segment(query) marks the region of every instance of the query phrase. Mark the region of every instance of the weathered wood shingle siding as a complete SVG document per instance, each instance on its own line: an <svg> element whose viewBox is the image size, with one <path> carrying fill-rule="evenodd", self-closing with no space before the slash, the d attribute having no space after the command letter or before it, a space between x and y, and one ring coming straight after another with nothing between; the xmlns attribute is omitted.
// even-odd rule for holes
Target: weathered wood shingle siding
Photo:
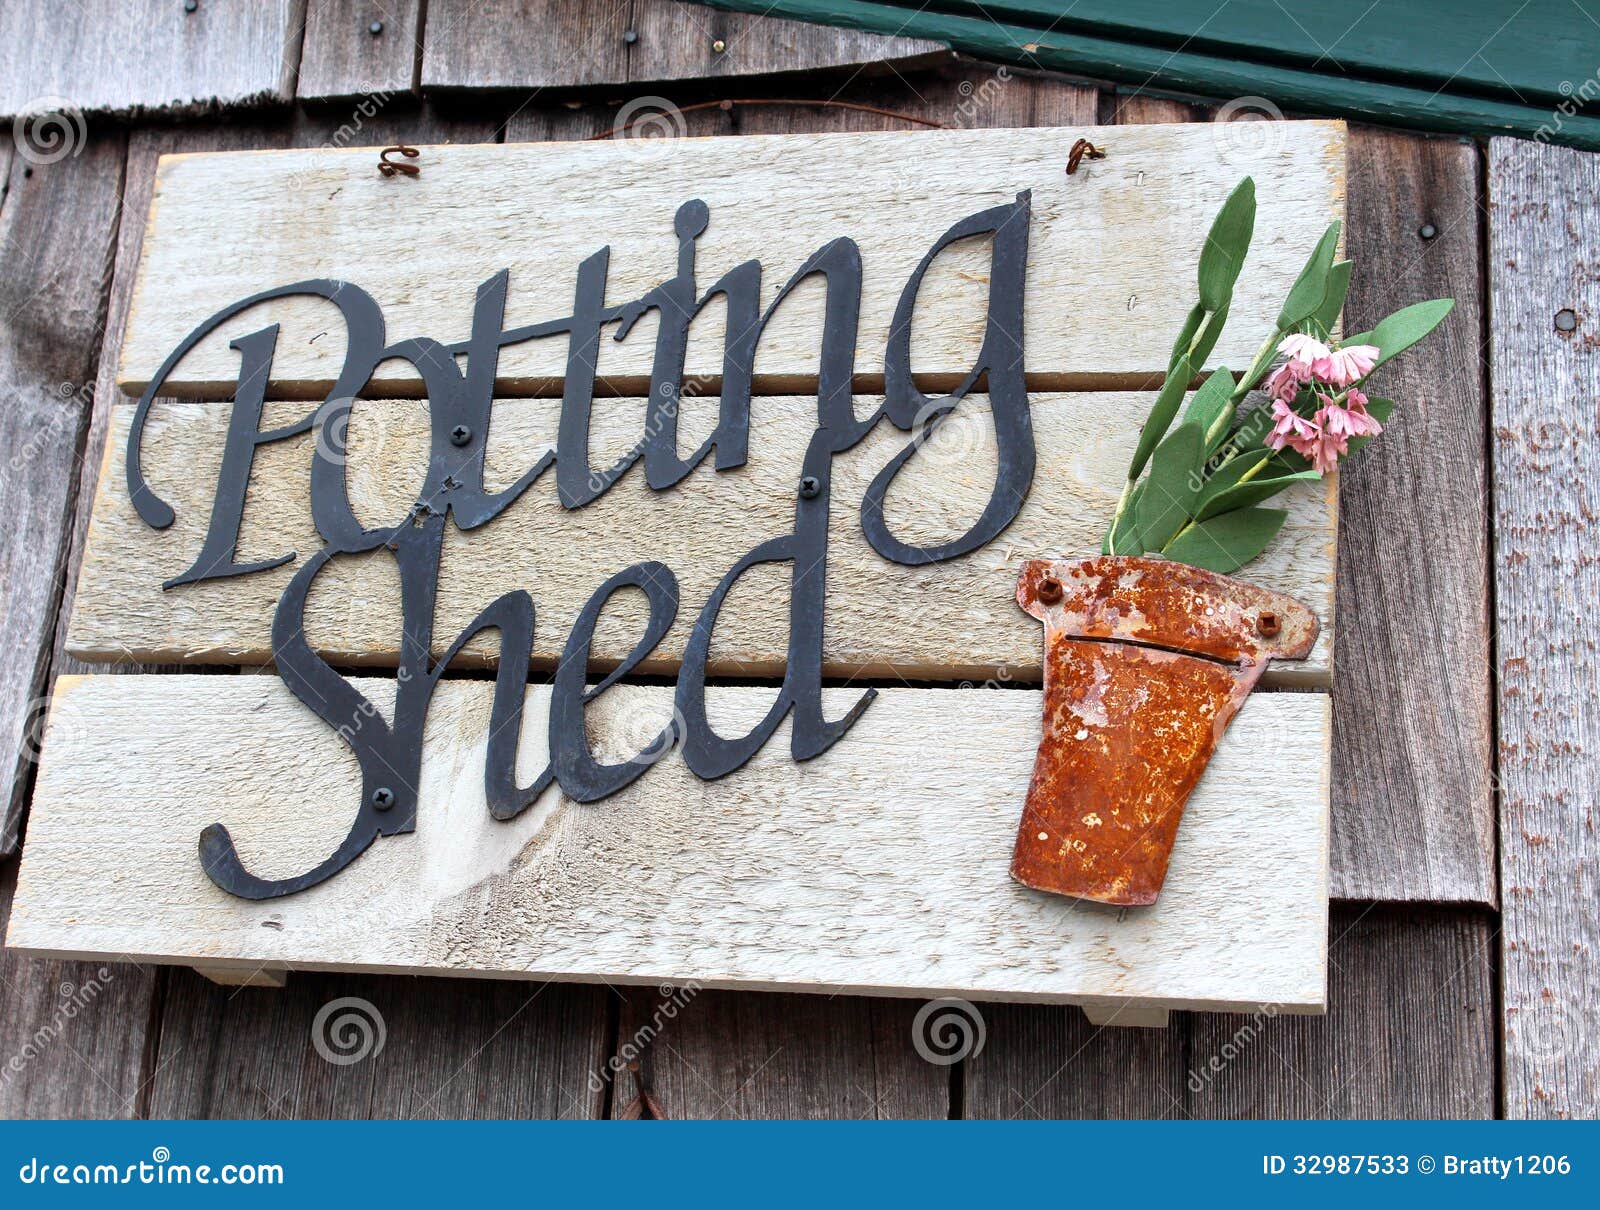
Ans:
<svg viewBox="0 0 1600 1210"><path fill-rule="evenodd" d="M1597 962L1593 661L1582 613L1600 596L1593 572L1595 347L1596 159L1504 139L1489 144L1486 196L1474 145L1356 130L1352 138L1349 248L1362 259L1350 306L1355 325L1398 298L1450 293L1462 304L1427 358L1394 367L1387 388L1403 401L1393 434L1344 475L1332 877L1336 897L1398 902L1336 906L1330 934L1330 1013L1323 1019L1175 1014L1168 1030L1096 1029L1077 1010L984 1004L985 1049L952 1069L926 1064L911 1041L917 1003L701 992L644 1047L644 1073L667 1113L684 1116L1341 1116L1593 1116L1600 1111L1592 1007L1600 998ZM0 232L0 285L12 303L46 300L70 321L59 331L26 306L0 312L0 363L13 446L65 425L72 435L39 481L0 468L0 493L46 524L42 546L5 539L15 567L64 566L68 605L106 433L114 364L159 152L343 141L590 137L611 128L630 81L683 80L696 99L737 93L862 101L956 126L1210 120L1215 107L1129 95L971 60L927 71L928 44L848 51L858 35L667 4L628 3L626 23L602 25L627 51L604 87L562 40L591 7L574 5L539 26L532 67L581 103L569 108L496 63L506 38L527 37L507 4L452 48L448 29L467 5L387 2L378 38L346 0L245 4L202 0L202 23L176 3L63 5L16 0L0 9L0 112L58 93L88 114L82 155L29 166L0 144ZM184 971L24 960L0 954L0 1052L27 1057L23 1075L0 1079L0 1115L620 1115L634 1097L632 1075L606 1076L658 1014L660 992L323 975L293 978L285 991L219 989ZM7 583L7 641L18 638L8 700L11 735L47 675L80 669L59 647L65 628L51 577L30 571ZM1448 94L1422 112L1302 92L1294 63L1226 75L1220 97L1268 95L1285 107L1452 127L1526 123L1529 108L1499 98L1480 114ZM823 107L737 106L687 112L689 135L900 127L883 116ZM346 995L368 999L386 1018L385 1053L349 1069L323 1063L310 1040L319 1011ZM259 124L138 125L129 136L124 187L120 138L93 115L266 104ZM1033 51L991 23L992 53L1091 72L1093 45L1081 37ZM833 1L830 13L903 35L908 9ZM1527 80L1489 59L1531 99L1569 76L1553 42L1541 76ZM842 70L734 88L717 77L789 65ZM1595 141L1600 119L1556 110L1542 100L1556 137ZM433 49L437 83L454 85L450 120L417 103ZM1166 87L1208 90L1205 60L1176 57ZM1485 558L1491 537L1497 634L1490 668ZM379 113L352 121L354 103L374 91L387 94ZM1117 5L1121 24L1136 27L1158 4ZM8 909L17 865L0 867L0 919ZM50 396L63 380L96 388L65 401ZM1460 25L1411 52L1449 51ZM296 92L320 111L296 117L283 107ZM744 30L708 54L704 34ZM1417 91L1395 79L1385 97L1403 102ZM75 994L89 1006L68 1021L59 1010ZM121 22L154 17L131 44ZM1493 700L1499 750L1489 757ZM115 255L109 303L100 287Z"/></svg>

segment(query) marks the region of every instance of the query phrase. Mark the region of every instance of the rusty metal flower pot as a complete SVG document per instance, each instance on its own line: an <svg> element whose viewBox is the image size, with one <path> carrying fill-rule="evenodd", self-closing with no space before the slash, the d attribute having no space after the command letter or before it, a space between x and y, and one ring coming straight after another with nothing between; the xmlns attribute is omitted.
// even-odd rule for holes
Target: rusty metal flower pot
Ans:
<svg viewBox="0 0 1600 1210"><path fill-rule="evenodd" d="M1046 626L1043 733L1016 843L1010 874L1027 887L1114 905L1154 904L1163 884L1184 805L1207 766L1216 744L1272 659L1304 659L1314 645L1320 627L1312 611L1296 599L1221 575L1158 558L1104 556L1075 562L1031 560L1023 567L1017 586L1017 603Z"/></svg>

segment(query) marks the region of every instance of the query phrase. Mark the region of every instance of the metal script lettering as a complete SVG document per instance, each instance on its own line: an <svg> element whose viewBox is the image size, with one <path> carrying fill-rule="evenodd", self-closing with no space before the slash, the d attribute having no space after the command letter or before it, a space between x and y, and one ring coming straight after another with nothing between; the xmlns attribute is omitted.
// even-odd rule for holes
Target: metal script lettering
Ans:
<svg viewBox="0 0 1600 1210"><path fill-rule="evenodd" d="M326 398L294 423L263 431L260 424L279 333L274 324L231 342L242 362L207 532L194 565L162 586L191 592L207 581L261 572L296 560L296 551L248 564L236 561L238 534L256 449L318 429L311 470L310 513L324 546L302 562L282 594L271 629L277 672L293 694L354 751L362 771L362 795L347 837L323 862L291 879L262 879L245 868L224 823L213 823L199 837L202 865L217 887L246 899L274 899L333 877L380 837L415 830L424 719L438 679L464 646L482 631L497 630L499 647L486 767L487 804L496 820L514 819L554 783L577 803L603 799L642 777L652 761L598 762L585 737L584 708L645 659L674 623L680 604L676 575L659 561L621 569L595 591L573 627L551 693L548 765L528 785L516 784L515 763L535 625L534 598L517 589L488 604L435 663L431 658L435 598L446 523L466 532L491 523L554 464L558 498L565 509L579 509L605 493L638 461L651 490L671 489L714 453L715 471L733 471L747 461L754 355L767 322L801 281L821 276L826 288L814 432L799 470L793 530L756 545L730 568L701 608L687 642L676 686L675 719L644 751L679 743L687 767L704 780L738 770L793 713L791 755L797 761L818 757L846 734L876 694L868 689L841 719L825 719L820 698L832 458L852 448L884 420L913 436L879 472L860 505L861 526L872 547L887 560L915 566L956 558L987 544L1014 520L1032 483L1035 454L1023 362L1023 297L1029 223L1029 194L956 222L929 250L901 293L885 353L886 398L870 416L856 417L852 389L863 275L856 242L840 237L815 251L763 311L760 261L745 261L700 294L695 279L696 242L711 218L704 201L688 201L676 213L678 273L632 303L606 305L609 247L581 262L571 315L507 331L503 323L510 270L501 271L478 287L469 340L450 346L421 336L389 343L383 313L370 295L349 281L309 280L266 290L224 307L189 334L164 362L139 400L127 447L126 472L131 499L146 525L166 529L175 515L144 478L140 452L150 409L171 373L194 346L220 326L263 302L299 296L322 298L339 308L349 340L343 365ZM957 405L981 381L990 393L999 455L994 489L981 515L961 538L933 547L910 546L894 535L884 518L884 496L897 475ZM422 379L430 414L430 453L425 482L406 519L391 528L366 529L356 518L346 490L344 444L349 411L381 362L408 361ZM704 701L710 640L726 596L749 567L774 561L791 566L789 637L784 685L766 716L746 735L728 739L710 729ZM400 646L392 723L313 649L303 629L309 589L331 561L376 550L394 559L401 587ZM911 380L910 331L924 272L945 246L987 236L991 247L987 324L978 360L957 390L930 399ZM569 342L557 444L502 492L484 489L483 461L500 349L564 333ZM597 351L607 326L618 342L651 310L659 318L644 438L609 468L590 467L589 439ZM687 458L677 452L677 425L689 324L718 295L727 311L719 417L713 434ZM585 676L595 625L609 596L629 586L645 592L650 620L626 660L590 688Z"/></svg>

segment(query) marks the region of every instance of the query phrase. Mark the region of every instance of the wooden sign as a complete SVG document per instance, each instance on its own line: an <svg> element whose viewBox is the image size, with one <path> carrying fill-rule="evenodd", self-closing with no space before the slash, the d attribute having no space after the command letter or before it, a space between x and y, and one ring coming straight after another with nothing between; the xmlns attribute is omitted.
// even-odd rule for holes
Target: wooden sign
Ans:
<svg viewBox="0 0 1600 1210"><path fill-rule="evenodd" d="M424 148L417 179L380 177L371 152L303 151L174 157L162 161L119 377L134 401L116 405L67 645L86 660L274 666L278 677L157 675L63 678L56 689L7 943L27 950L262 970L329 968L1044 1000L1113 1006L1321 1010L1325 977L1328 748L1335 509L1320 485L1288 498L1289 524L1250 579L1308 604L1323 626L1307 661L1274 665L1266 683L1313 691L1255 694L1226 735L1188 807L1160 903L1124 912L1026 889L1006 873L1040 730L1041 633L1013 599L1025 560L1093 554L1188 303L1169 266L1194 264L1218 200L1245 174L1263 183L1253 254L1233 303L1237 314L1273 309L1343 199L1343 126L1285 122L1278 141L1220 159L1206 127L1119 127L1106 159L1066 175L1072 129L684 140L665 150L610 143ZM1209 361L1242 368L1257 351L1240 323Z"/></svg>

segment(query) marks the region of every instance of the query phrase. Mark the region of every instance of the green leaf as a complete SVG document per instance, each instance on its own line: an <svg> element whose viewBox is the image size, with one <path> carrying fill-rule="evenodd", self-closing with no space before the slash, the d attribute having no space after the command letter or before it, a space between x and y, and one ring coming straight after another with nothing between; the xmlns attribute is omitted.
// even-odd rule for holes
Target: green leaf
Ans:
<svg viewBox="0 0 1600 1210"><path fill-rule="evenodd" d="M1207 310L1198 303L1187 315L1179 335L1174 345L1169 362L1169 373L1175 368L1179 359L1189 348L1202 322L1207 318Z"/></svg>
<svg viewBox="0 0 1600 1210"><path fill-rule="evenodd" d="M1298 482L1319 480L1322 476L1313 469L1270 477L1260 476L1239 484L1219 493L1205 502L1199 510L1199 520L1205 520L1218 515L1257 504L1275 495Z"/></svg>
<svg viewBox="0 0 1600 1210"><path fill-rule="evenodd" d="M1373 330L1345 339L1344 344L1375 344L1381 352L1374 366L1381 365L1426 337L1450 312L1455 304L1454 299L1436 299L1413 304L1393 313L1380 322Z"/></svg>
<svg viewBox="0 0 1600 1210"><path fill-rule="evenodd" d="M1197 277L1201 306L1209 312L1219 311L1226 306L1239 276L1252 238L1256 211L1255 185L1252 178L1246 177L1232 191L1219 211L1210 229L1200 255Z"/></svg>
<svg viewBox="0 0 1600 1210"><path fill-rule="evenodd" d="M1208 436L1206 452L1216 447L1227 433L1227 424L1220 421L1223 416L1231 414L1233 405L1231 397L1236 385L1234 378L1226 367L1221 367L1208 378L1190 399L1184 415L1184 424L1195 423Z"/></svg>
<svg viewBox="0 0 1600 1210"><path fill-rule="evenodd" d="M1168 375L1154 403L1142 429L1128 473L1128 479L1136 479L1144 468L1154 450L1165 435L1174 418L1194 372L1189 357L1180 357L1177 364Z"/></svg>
<svg viewBox="0 0 1600 1210"><path fill-rule="evenodd" d="M1106 541L1107 553L1118 555L1136 555L1144 553L1145 547L1135 519L1144 485L1140 484L1130 497L1126 510L1113 524Z"/></svg>
<svg viewBox="0 0 1600 1210"><path fill-rule="evenodd" d="M1157 448L1150 462L1150 473L1143 484L1137 512L1137 525L1146 549L1160 550L1191 519L1195 504L1204 486L1201 470L1204 459L1204 434L1198 425L1186 421L1168 435Z"/></svg>
<svg viewBox="0 0 1600 1210"><path fill-rule="evenodd" d="M1221 335L1228 318L1229 309L1226 305L1210 316L1194 341L1194 346L1189 355L1190 364L1196 368L1203 367Z"/></svg>
<svg viewBox="0 0 1600 1210"><path fill-rule="evenodd" d="M1264 448L1256 448L1236 454L1223 465L1219 467L1208 476L1200 498L1202 503L1231 488L1240 481L1241 477L1271 456L1273 451Z"/></svg>
<svg viewBox="0 0 1600 1210"><path fill-rule="evenodd" d="M1176 561L1225 574L1231 573L1262 552L1281 528L1287 516L1284 510L1260 508L1246 508L1223 514L1190 527L1169 543L1162 553Z"/></svg>
<svg viewBox="0 0 1600 1210"><path fill-rule="evenodd" d="M1331 332L1343 308L1348 292L1354 262L1347 260L1334 263L1328 273L1323 301L1312 318L1323 333Z"/></svg>
<svg viewBox="0 0 1600 1210"><path fill-rule="evenodd" d="M1302 473L1312 469L1310 461L1289 447L1273 453L1263 470L1274 476L1292 475Z"/></svg>
<svg viewBox="0 0 1600 1210"><path fill-rule="evenodd" d="M1316 246L1286 298L1276 326L1281 330L1293 329L1318 311L1327 293L1327 283L1336 249L1341 225L1337 220L1330 224Z"/></svg>

